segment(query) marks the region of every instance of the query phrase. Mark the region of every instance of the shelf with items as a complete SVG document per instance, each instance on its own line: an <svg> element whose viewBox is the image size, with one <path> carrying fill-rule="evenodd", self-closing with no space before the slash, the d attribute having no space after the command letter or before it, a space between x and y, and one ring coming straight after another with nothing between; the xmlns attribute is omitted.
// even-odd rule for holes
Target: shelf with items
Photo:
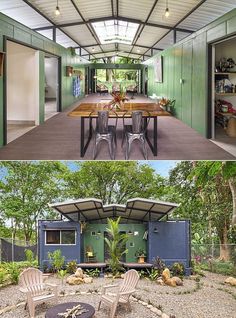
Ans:
<svg viewBox="0 0 236 318"><path fill-rule="evenodd" d="M215 75L225 75L236 74L236 72L215 72Z"/></svg>
<svg viewBox="0 0 236 318"><path fill-rule="evenodd" d="M234 93L216 93L218 92L214 93L219 96L236 96L236 92Z"/></svg>

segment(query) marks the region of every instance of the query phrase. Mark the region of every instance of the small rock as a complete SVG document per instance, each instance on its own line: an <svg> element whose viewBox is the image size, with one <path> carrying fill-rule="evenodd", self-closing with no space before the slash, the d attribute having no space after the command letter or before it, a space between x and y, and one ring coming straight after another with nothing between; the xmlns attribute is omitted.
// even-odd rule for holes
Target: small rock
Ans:
<svg viewBox="0 0 236 318"><path fill-rule="evenodd" d="M79 278L84 278L83 270L81 268L77 268L77 269L74 275Z"/></svg>
<svg viewBox="0 0 236 318"><path fill-rule="evenodd" d="M228 277L225 281L225 283L230 284L232 286L236 286L236 278L230 277Z"/></svg>
<svg viewBox="0 0 236 318"><path fill-rule="evenodd" d="M88 284L93 282L93 278L91 277L86 277L83 279L84 283Z"/></svg>
<svg viewBox="0 0 236 318"><path fill-rule="evenodd" d="M174 277L176 276L172 277L172 280L174 280L177 286L183 286L183 281L178 277Z"/></svg>
<svg viewBox="0 0 236 318"><path fill-rule="evenodd" d="M169 316L167 314L163 313L162 314L161 318L169 318Z"/></svg>

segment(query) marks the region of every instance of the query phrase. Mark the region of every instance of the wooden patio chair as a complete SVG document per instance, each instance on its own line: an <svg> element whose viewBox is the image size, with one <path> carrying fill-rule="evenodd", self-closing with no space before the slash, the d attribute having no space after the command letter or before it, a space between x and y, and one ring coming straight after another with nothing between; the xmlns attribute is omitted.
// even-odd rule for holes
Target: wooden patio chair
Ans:
<svg viewBox="0 0 236 318"><path fill-rule="evenodd" d="M111 294L113 295L107 293L107 289L119 286L117 285L108 285L103 287L101 296L100 301L98 306L98 310L100 309L102 301L111 307L110 318L114 318L115 316L118 304L122 304L125 305L131 312L130 296L136 291L135 289L140 277L137 271L133 269L131 269L125 273L123 281L119 288L119 290L115 293L117 294Z"/></svg>
<svg viewBox="0 0 236 318"><path fill-rule="evenodd" d="M36 317L35 316L35 306L48 300L55 298L57 303L58 297L57 285L45 283L43 281L43 274L40 270L33 268L28 268L21 273L19 279L20 291L26 294L27 295L27 299L25 307L28 305L30 316L32 318ZM51 287L52 291L51 293L47 287Z"/></svg>

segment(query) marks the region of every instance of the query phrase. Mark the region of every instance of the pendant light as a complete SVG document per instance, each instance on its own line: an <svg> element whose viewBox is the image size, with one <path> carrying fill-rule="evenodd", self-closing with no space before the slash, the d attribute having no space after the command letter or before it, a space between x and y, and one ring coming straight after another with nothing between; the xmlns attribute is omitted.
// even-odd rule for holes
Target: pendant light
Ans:
<svg viewBox="0 0 236 318"><path fill-rule="evenodd" d="M168 0L166 0L166 4L165 17L168 18L170 14L168 4Z"/></svg>
<svg viewBox="0 0 236 318"><path fill-rule="evenodd" d="M57 1L57 5L55 11L55 15L58 16L61 14L60 9L58 5L58 0Z"/></svg>

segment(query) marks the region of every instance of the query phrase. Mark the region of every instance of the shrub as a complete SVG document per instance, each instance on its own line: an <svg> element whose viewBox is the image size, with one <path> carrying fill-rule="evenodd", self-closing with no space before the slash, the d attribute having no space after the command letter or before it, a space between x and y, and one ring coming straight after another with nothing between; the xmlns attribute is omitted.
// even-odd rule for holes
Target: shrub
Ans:
<svg viewBox="0 0 236 318"><path fill-rule="evenodd" d="M16 263L12 262L14 263L8 263L7 266L7 271L10 276L11 281L13 284L17 284L19 280L20 271L19 267Z"/></svg>
<svg viewBox="0 0 236 318"><path fill-rule="evenodd" d="M171 267L170 269L174 277L175 276L180 276L180 277L184 276L185 268L183 264L181 263L175 262Z"/></svg>
<svg viewBox="0 0 236 318"><path fill-rule="evenodd" d="M166 267L165 263L164 262L160 257L157 257L153 259L153 264L154 268L158 271L159 276L161 275L163 271Z"/></svg>
<svg viewBox="0 0 236 318"><path fill-rule="evenodd" d="M7 274L5 270L4 269L0 269L0 284L3 284L6 279Z"/></svg>
<svg viewBox="0 0 236 318"><path fill-rule="evenodd" d="M68 262L66 266L67 271L68 273L73 274L76 272L77 267L77 263L74 259L73 261Z"/></svg>
<svg viewBox="0 0 236 318"><path fill-rule="evenodd" d="M97 267L96 269L89 269L85 270L85 273L91 277L99 277L100 275L100 271Z"/></svg>
<svg viewBox="0 0 236 318"><path fill-rule="evenodd" d="M148 277L151 281L155 281L158 277L159 275L159 271L157 269L153 268L150 270L147 269Z"/></svg>
<svg viewBox="0 0 236 318"><path fill-rule="evenodd" d="M34 255L33 251L29 249L25 249L25 253L26 259L28 263L33 264L33 263L35 259L34 260Z"/></svg>
<svg viewBox="0 0 236 318"><path fill-rule="evenodd" d="M57 272L62 269L63 266L65 262L65 258L66 257L62 256L61 250L56 250L53 252L48 252L48 257L50 260L52 264L54 271Z"/></svg>

